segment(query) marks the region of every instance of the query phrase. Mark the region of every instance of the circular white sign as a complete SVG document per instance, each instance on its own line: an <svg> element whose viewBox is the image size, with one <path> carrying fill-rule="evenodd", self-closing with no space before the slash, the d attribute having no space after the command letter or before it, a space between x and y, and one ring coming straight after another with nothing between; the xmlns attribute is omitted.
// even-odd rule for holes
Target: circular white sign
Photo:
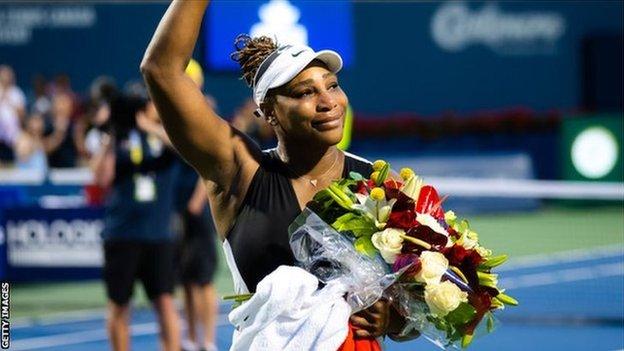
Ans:
<svg viewBox="0 0 624 351"><path fill-rule="evenodd" d="M615 136L607 129L603 127L595 126L586 129L579 134L573 142L571 150L571 156L572 162L576 170L582 175L588 178L595 179L603 177L611 172L617 163L618 155L618 145Z"/></svg>

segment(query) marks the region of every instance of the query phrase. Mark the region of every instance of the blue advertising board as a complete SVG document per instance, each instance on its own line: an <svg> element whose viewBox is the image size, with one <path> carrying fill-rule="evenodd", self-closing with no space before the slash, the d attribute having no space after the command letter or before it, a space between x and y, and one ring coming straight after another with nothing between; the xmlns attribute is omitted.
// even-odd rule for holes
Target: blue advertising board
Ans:
<svg viewBox="0 0 624 351"><path fill-rule="evenodd" d="M15 207L3 209L0 220L0 231L2 242L4 246L2 256L6 255L6 269L3 276L12 281L17 281L71 279L91 279L99 277L103 261L102 246L100 235L103 227L103 209L96 207L86 207L62 209L50 209L33 206L35 207Z"/></svg>
<svg viewBox="0 0 624 351"><path fill-rule="evenodd" d="M297 0L290 1L284 0L256 1L213 1L208 9L204 23L204 32L205 48L204 59L208 67L217 70L238 70L238 65L229 56L234 50L234 39L240 34L246 33L253 36L266 35L277 39L279 44L299 43L308 45L317 50L330 48L340 53L347 68L353 60L352 27L352 5L350 1L340 0L325 2L320 7L318 2Z"/></svg>

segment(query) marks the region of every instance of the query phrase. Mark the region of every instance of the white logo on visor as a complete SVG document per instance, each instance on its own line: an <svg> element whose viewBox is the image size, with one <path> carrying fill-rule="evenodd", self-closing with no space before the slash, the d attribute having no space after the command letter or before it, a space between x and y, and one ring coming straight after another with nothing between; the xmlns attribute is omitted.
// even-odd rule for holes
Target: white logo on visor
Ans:
<svg viewBox="0 0 624 351"><path fill-rule="evenodd" d="M300 17L300 10L294 6L287 0L271 0L260 7L258 15L261 21L252 26L250 31L251 37L256 37L264 35L273 38L277 38L279 45L293 44L308 45L308 38L307 29L302 25L297 23Z"/></svg>

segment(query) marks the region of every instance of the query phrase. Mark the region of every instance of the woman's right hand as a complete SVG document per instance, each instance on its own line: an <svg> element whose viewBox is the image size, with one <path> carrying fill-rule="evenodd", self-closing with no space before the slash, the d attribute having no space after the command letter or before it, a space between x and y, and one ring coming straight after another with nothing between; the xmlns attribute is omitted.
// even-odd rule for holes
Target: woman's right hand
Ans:
<svg viewBox="0 0 624 351"><path fill-rule="evenodd" d="M230 188L246 188L244 182L250 181L257 166L253 166L259 150L251 145L244 136L237 132L224 120L217 115L193 80L185 74L185 69L194 48L208 2L207 0L174 0L161 20L145 53L141 66L141 71L169 138L176 149L200 174L206 180L214 181L219 188L229 192ZM233 182L241 179L241 174L244 179L242 184Z"/></svg>

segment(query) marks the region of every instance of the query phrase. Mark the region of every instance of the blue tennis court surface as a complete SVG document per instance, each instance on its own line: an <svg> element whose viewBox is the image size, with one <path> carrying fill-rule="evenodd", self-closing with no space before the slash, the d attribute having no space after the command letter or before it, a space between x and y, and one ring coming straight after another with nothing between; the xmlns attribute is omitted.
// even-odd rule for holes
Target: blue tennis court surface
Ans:
<svg viewBox="0 0 624 351"><path fill-rule="evenodd" d="M472 350L523 350L580 350L624 350L624 257L621 246L587 254L547 257L519 262L502 271L501 285L508 288L508 292L519 300L522 305L507 310L500 314L502 320L500 328L493 334L475 340ZM102 310L41 320L15 322L11 329L11 350L59 350L67 351L90 350L97 351L109 349ZM152 312L146 309L134 311L132 319L132 349L137 350L158 350L158 327ZM228 306L223 304L217 334L217 343L220 350L228 350L231 340L232 329L227 320ZM438 350L435 346L422 338L416 341L399 344L388 341L386 347L387 351Z"/></svg>

